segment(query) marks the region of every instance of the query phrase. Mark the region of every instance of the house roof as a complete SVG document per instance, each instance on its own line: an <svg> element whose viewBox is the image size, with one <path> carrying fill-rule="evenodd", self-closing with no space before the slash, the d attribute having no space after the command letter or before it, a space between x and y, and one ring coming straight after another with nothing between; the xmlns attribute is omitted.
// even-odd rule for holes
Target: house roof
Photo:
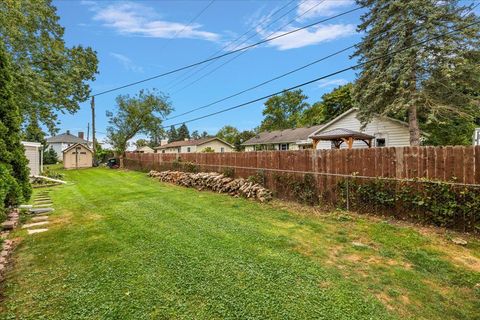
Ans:
<svg viewBox="0 0 480 320"><path fill-rule="evenodd" d="M62 151L62 153L68 152L70 150L78 146L83 148L87 150L88 151L93 153L93 151L88 147L84 144L82 143L76 143L72 145Z"/></svg>
<svg viewBox="0 0 480 320"><path fill-rule="evenodd" d="M47 138L46 141L48 143L78 143L85 144L89 143L87 141L69 133L64 133L58 135Z"/></svg>
<svg viewBox="0 0 480 320"><path fill-rule="evenodd" d="M357 131L341 128L331 130L322 132L311 136L312 139L323 140L332 140L344 138L351 138L363 140L361 139L372 139L375 137L370 135Z"/></svg>
<svg viewBox="0 0 480 320"><path fill-rule="evenodd" d="M314 132L309 136L311 136L316 135L324 129L328 127L334 123L340 120L346 116L354 112L358 112L358 108L351 108L330 121L322 125ZM386 116L381 116L379 115L377 116L400 124L404 126L408 127L408 123Z"/></svg>
<svg viewBox="0 0 480 320"><path fill-rule="evenodd" d="M27 147L34 147L38 148L42 146L42 144L38 142L22 141L21 140L22 145L26 146Z"/></svg>
<svg viewBox="0 0 480 320"><path fill-rule="evenodd" d="M310 135L322 127L322 125L316 125L318 126L304 127L293 129L278 130L269 132L268 131L262 132L258 134L254 137L244 142L242 145L257 145L261 144L284 143L289 143L296 142L300 140L307 140Z"/></svg>
<svg viewBox="0 0 480 320"><path fill-rule="evenodd" d="M217 137L212 137L208 138L204 138L192 140L184 140L176 141L160 146L153 148L158 150L161 149L172 148L186 146L196 146L204 144L214 140L217 140L233 148L233 146L227 142Z"/></svg>

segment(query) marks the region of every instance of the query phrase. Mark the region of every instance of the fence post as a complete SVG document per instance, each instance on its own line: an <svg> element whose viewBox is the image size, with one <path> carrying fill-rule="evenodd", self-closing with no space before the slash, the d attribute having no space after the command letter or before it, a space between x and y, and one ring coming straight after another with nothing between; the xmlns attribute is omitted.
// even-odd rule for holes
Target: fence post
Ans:
<svg viewBox="0 0 480 320"><path fill-rule="evenodd" d="M346 208L348 212L349 210L349 206L350 208L349 203L349 177L347 177L346 180Z"/></svg>

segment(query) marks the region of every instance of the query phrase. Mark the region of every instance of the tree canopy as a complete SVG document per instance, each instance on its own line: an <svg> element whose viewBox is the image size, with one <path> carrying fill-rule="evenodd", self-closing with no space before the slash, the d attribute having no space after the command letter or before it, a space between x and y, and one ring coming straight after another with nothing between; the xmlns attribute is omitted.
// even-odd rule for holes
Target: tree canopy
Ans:
<svg viewBox="0 0 480 320"><path fill-rule="evenodd" d="M39 122L45 125L51 133L55 133L58 120L56 112L64 112L75 113L79 108L79 103L84 101L89 97L90 89L88 81L94 81L98 62L96 54L91 48L79 46L67 47L63 39L64 29L59 23L59 18L50 0L41 1L19 0L0 1L0 36L12 58L12 75L14 80L11 90L18 106L24 123L37 127Z"/></svg>
<svg viewBox="0 0 480 320"><path fill-rule="evenodd" d="M300 89L293 91L284 91L282 94L271 97L265 103L265 107L263 111L264 118L260 125L259 131L266 131L281 130L290 128L294 128L298 125L302 112L310 106L306 101L307 97Z"/></svg>
<svg viewBox="0 0 480 320"><path fill-rule="evenodd" d="M107 111L107 116L109 119L109 125L107 129L107 137L109 141L118 155L122 156L128 147L129 140L138 134L148 134L158 129L162 124L163 119L173 110L167 96L155 90L151 91L145 90L141 90L136 96L124 95L117 96L116 101L118 110L114 113Z"/></svg>
<svg viewBox="0 0 480 320"><path fill-rule="evenodd" d="M353 97L360 110L359 117L364 124L368 123L375 114L394 115L408 120L410 132L410 145L420 144L420 117L427 119L436 118L437 114L447 113L460 115L469 112L463 108L473 104L477 98L471 92L479 92L479 80L480 66L475 58L478 54L479 42L479 25L466 27L477 19L474 14L467 14L468 7L460 5L458 0L446 1L424 0L396 1L381 0L357 0L357 4L368 7L366 13L362 15L358 31L365 34L362 40L357 46L354 56L358 57L360 62L372 61L362 66L353 91ZM435 37L439 38L420 45L415 44ZM452 31L457 31L446 36L439 36Z"/></svg>

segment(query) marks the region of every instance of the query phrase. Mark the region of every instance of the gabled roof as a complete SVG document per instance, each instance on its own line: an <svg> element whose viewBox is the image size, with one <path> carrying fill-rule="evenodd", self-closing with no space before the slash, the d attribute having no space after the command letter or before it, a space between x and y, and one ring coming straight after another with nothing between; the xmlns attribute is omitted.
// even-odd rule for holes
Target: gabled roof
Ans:
<svg viewBox="0 0 480 320"><path fill-rule="evenodd" d="M336 139L349 138L349 137L362 140L363 139L372 139L375 137L370 135L357 131L341 128L337 128L337 129L330 130L322 132L319 133L311 136L313 139L324 140L332 140Z"/></svg>
<svg viewBox="0 0 480 320"><path fill-rule="evenodd" d="M259 145L263 144L286 143L293 143L302 140L307 140L310 135L322 127L322 125L316 125L318 126L304 127L293 129L278 130L269 132L268 131L262 132L258 134L254 137L241 144L243 145Z"/></svg>
<svg viewBox="0 0 480 320"><path fill-rule="evenodd" d="M320 126L321 127L309 136L311 136L315 135L322 131L324 129L328 127L332 124L340 120L346 116L354 112L358 112L358 108L351 108L325 124ZM403 126L409 127L407 126L409 125L405 122L386 116L382 116L378 115L378 117L390 120L391 121L395 122Z"/></svg>
<svg viewBox="0 0 480 320"><path fill-rule="evenodd" d="M93 153L93 151L88 147L84 144L82 143L76 143L72 145L62 151L62 153L68 152L69 150L73 150L71 149L78 147L76 146L82 147L88 151Z"/></svg>
<svg viewBox="0 0 480 320"><path fill-rule="evenodd" d="M69 133L64 133L58 135L47 138L46 141L48 143L78 143L85 144L89 143L87 141Z"/></svg>
<svg viewBox="0 0 480 320"><path fill-rule="evenodd" d="M192 140L184 140L176 141L160 146L153 148L158 150L161 149L172 148L186 146L196 146L204 144L214 140L217 140L233 148L235 146L233 146L229 143L217 137L212 137L208 138L204 138Z"/></svg>

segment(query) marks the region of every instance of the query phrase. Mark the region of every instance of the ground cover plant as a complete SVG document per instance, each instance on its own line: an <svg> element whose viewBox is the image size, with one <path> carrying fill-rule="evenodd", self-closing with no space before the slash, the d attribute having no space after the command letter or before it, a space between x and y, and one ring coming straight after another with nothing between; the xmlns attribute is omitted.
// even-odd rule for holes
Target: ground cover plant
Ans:
<svg viewBox="0 0 480 320"><path fill-rule="evenodd" d="M453 244L449 238L457 235L434 232L430 229L419 229L341 211L315 214L313 209L281 202L262 204L253 201L161 183L148 178L145 173L97 168L63 172L69 184L52 188L50 195L56 209L47 232L30 236L19 230L12 236L24 238L15 254L15 265L3 287L0 319L164 319L168 318L203 319L478 319L480 307L480 241L470 237L465 247Z"/></svg>

